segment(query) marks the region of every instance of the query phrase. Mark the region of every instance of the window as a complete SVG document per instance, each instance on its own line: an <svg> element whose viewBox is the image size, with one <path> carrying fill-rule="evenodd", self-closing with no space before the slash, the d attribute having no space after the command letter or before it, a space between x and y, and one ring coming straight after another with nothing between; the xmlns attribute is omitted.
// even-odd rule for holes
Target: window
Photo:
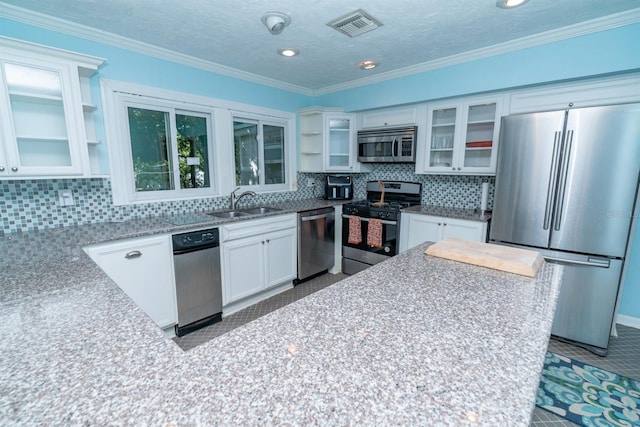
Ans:
<svg viewBox="0 0 640 427"><path fill-rule="evenodd" d="M135 192L179 190L210 187L210 179L208 145L207 117L189 112L175 111L175 113L128 106L128 119ZM172 140L171 123L175 123L176 145L174 151Z"/></svg>
<svg viewBox="0 0 640 427"><path fill-rule="evenodd" d="M108 103L116 119L115 127L119 128L113 136L120 143L119 147L110 145L111 172L115 204L195 198L211 196L217 193L214 180L213 112L210 107L148 96L134 95L127 93L113 92Z"/></svg>
<svg viewBox="0 0 640 427"><path fill-rule="evenodd" d="M295 190L295 141L289 141L289 135L295 135L295 114L196 95L102 79L101 85L113 200L114 205L212 197L228 197L230 192L238 186L258 192Z"/></svg>
<svg viewBox="0 0 640 427"><path fill-rule="evenodd" d="M233 122L235 169L235 186L249 186L255 190L283 189L288 188L287 178L286 145L286 123L279 123L263 120L249 119L234 117Z"/></svg>

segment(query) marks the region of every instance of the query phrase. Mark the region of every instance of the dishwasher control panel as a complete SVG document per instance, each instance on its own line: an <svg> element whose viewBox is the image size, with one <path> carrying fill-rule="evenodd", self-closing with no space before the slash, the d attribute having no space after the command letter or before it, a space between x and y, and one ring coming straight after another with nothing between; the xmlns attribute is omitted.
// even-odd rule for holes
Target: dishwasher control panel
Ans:
<svg viewBox="0 0 640 427"><path fill-rule="evenodd" d="M214 229L210 229L174 235L172 236L173 248L174 251L187 250L204 247L219 246L219 230L215 227Z"/></svg>

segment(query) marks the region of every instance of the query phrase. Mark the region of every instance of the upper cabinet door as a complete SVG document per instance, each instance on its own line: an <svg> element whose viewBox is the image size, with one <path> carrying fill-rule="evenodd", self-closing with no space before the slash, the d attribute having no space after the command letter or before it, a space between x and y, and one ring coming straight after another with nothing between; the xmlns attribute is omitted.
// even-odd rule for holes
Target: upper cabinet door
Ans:
<svg viewBox="0 0 640 427"><path fill-rule="evenodd" d="M325 135L326 139L325 144L326 149L325 168L328 171L352 171L354 162L354 128L352 115L340 115L328 114L325 118Z"/></svg>
<svg viewBox="0 0 640 427"><path fill-rule="evenodd" d="M7 60L1 61L2 84L0 90L0 111L7 120L2 123L4 150L7 165L0 165L5 169L3 173L9 176L48 175L79 175L83 173L82 153L80 149L80 137L84 132L81 103L79 95L77 70L70 67L49 65L44 66L23 59L19 61Z"/></svg>
<svg viewBox="0 0 640 427"><path fill-rule="evenodd" d="M458 174L491 175L496 173L497 147L499 131L499 122L502 111L502 99L489 99L474 101L463 101L440 105L433 105L428 108L426 147L423 166L422 170L417 168L418 172L444 174Z"/></svg>
<svg viewBox="0 0 640 427"><path fill-rule="evenodd" d="M485 103L467 103L464 108L465 116L463 120L465 124L464 134L464 138L460 143L460 153L461 157L458 163L458 169L468 173L495 173L496 169L497 150L499 131L499 121L501 116L502 106L501 102L493 100Z"/></svg>

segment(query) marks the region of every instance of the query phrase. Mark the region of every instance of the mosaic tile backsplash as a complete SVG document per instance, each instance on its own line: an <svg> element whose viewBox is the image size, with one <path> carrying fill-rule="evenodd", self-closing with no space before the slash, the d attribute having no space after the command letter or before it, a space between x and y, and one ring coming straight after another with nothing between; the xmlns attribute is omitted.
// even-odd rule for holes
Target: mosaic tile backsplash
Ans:
<svg viewBox="0 0 640 427"><path fill-rule="evenodd" d="M136 218L219 209L229 207L229 197L216 197L191 200L118 206L112 204L110 179L102 178L85 179L61 179L0 181L0 212L2 216L1 234L20 232L111 221L120 221ZM423 186L423 204L467 208L478 208L480 204L482 181L490 182L489 201L488 205L491 210L493 198L494 177L427 175L413 174L414 164L376 164L370 173L353 175L355 200L366 196L366 182L370 180L399 180L420 182ZM258 195L252 198L251 204L259 204L322 197L325 174L298 173L298 190L293 192L281 192ZM58 190L72 189L75 205L63 207L59 205ZM316 188L307 186L311 177L319 184Z"/></svg>

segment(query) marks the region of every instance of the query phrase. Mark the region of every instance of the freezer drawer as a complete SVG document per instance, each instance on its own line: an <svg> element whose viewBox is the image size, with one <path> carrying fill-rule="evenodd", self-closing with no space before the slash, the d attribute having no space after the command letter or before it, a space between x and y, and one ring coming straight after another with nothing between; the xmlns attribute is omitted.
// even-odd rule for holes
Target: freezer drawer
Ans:
<svg viewBox="0 0 640 427"><path fill-rule="evenodd" d="M555 262L565 265L564 274L551 333L558 337L595 347L589 349L598 354L605 355L608 346L623 263L623 260L581 256L568 261L558 261L544 256L548 262Z"/></svg>

